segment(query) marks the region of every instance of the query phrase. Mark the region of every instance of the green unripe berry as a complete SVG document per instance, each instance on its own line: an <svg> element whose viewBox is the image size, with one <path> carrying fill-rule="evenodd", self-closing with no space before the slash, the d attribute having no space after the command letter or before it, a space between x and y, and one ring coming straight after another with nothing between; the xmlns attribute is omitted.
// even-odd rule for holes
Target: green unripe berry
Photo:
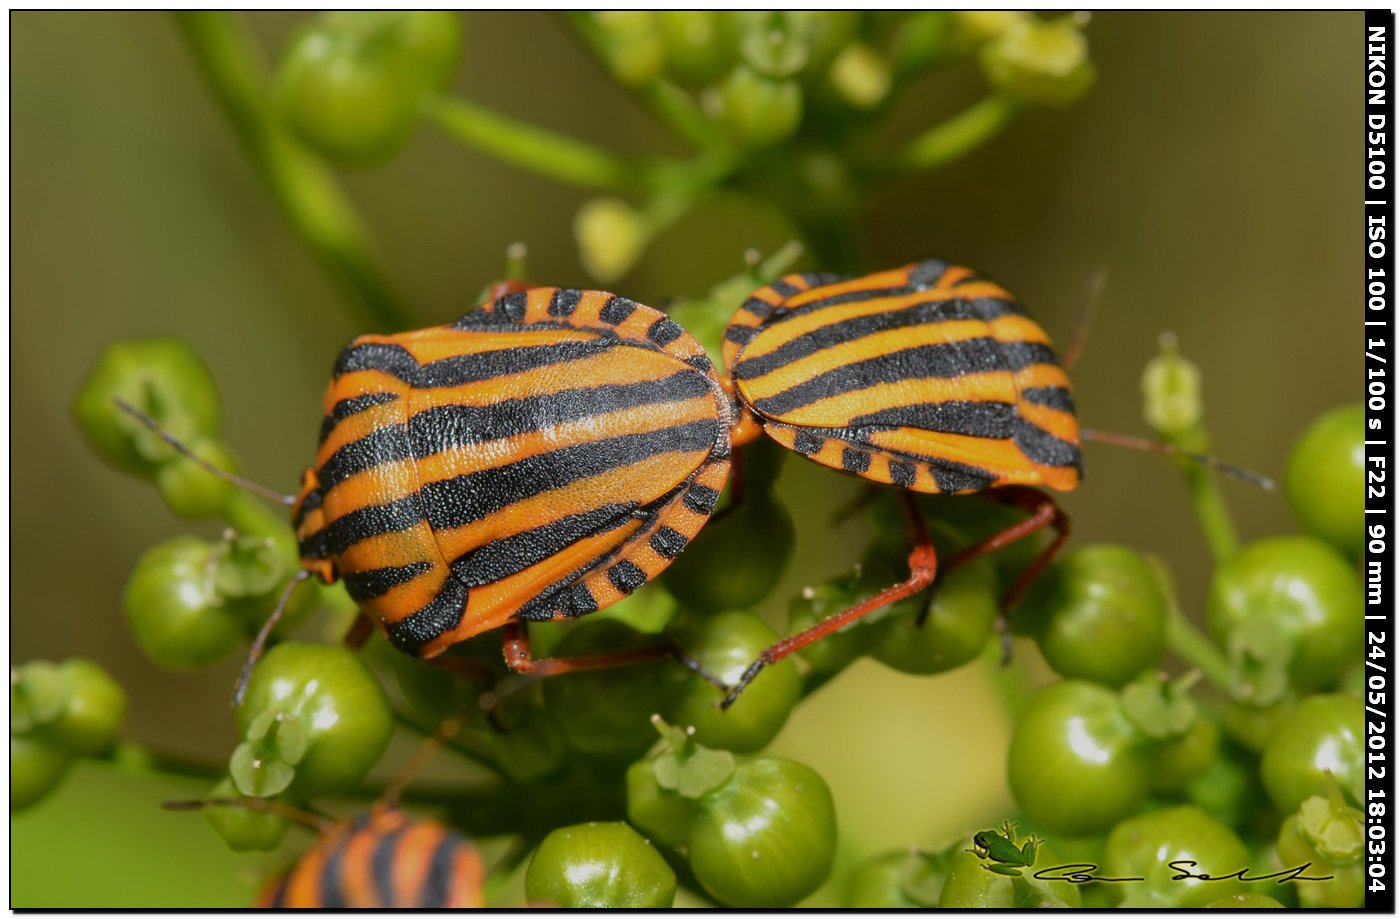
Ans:
<svg viewBox="0 0 1400 919"><path fill-rule="evenodd" d="M626 774L628 820L656 842L677 850L685 846L691 821L697 811L693 802L676 791L662 788L657 782L653 761L644 759L631 764Z"/></svg>
<svg viewBox="0 0 1400 919"><path fill-rule="evenodd" d="M12 734L10 738L10 809L12 813L25 809L39 802L56 788L67 774L73 759L72 754L43 739L30 736L17 736Z"/></svg>
<svg viewBox="0 0 1400 919"><path fill-rule="evenodd" d="M289 642L273 647L258 663L249 680L244 701L236 711L238 730L246 745L253 744L265 764L276 754L296 772L292 789L299 799L354 790L383 752L393 731L393 713L379 684L356 653L342 647ZM250 761L248 770L233 770L233 779L245 793L265 777ZM299 730L289 730L277 716L294 720Z"/></svg>
<svg viewBox="0 0 1400 919"><path fill-rule="evenodd" d="M1259 706L1278 700L1289 686L1304 692L1333 686L1356 656L1355 649L1361 646L1363 622L1357 611L1364 605L1360 580L1347 562L1325 544L1304 535L1264 538L1244 547L1217 567L1210 582L1206 614L1210 634L1228 653L1239 675L1235 697Z"/></svg>
<svg viewBox="0 0 1400 919"><path fill-rule="evenodd" d="M691 823L688 844L691 868L703 887L722 904L733 907L772 908L791 906L817 889L829 874L835 853L836 827L833 802L825 781L807 766L787 760L764 758L741 764L727 782L700 799L700 812Z"/></svg>
<svg viewBox="0 0 1400 919"><path fill-rule="evenodd" d="M952 571L933 588L931 597L922 592L895 605L877 622L871 625L869 655L890 667L905 673L926 674L946 672L975 659L986 646L999 611L996 573L989 559L980 559ZM901 576L890 572L880 580L887 586L897 582ZM921 625L918 620L926 602L929 616Z"/></svg>
<svg viewBox="0 0 1400 919"><path fill-rule="evenodd" d="M158 469L155 476L156 486L167 506L175 515L187 519L204 519L216 516L221 512L230 494L237 490L237 486L205 470L194 462L182 456L172 455L171 460ZM239 467L231 452L216 438L205 438L188 445L195 454L224 471L236 473Z"/></svg>
<svg viewBox="0 0 1400 919"><path fill-rule="evenodd" d="M349 164L368 164L388 158L406 142L417 125L420 103L425 93L420 74L400 68L396 53L375 43L362 41L355 35L332 31L318 25L302 30L288 49L278 69L275 91L276 105L285 123L311 148L328 159Z"/></svg>
<svg viewBox="0 0 1400 919"><path fill-rule="evenodd" d="M1103 876L1145 878L1140 884L1122 885L1110 893L1120 897L1123 908L1197 908L1227 895L1246 892L1242 882L1228 877L1234 872L1251 867L1250 854L1238 837L1228 828L1197 807L1188 805L1151 812L1124 820L1110 833L1103 856ZM1213 875L1217 880L1182 877L1179 865L1193 861L1192 873Z"/></svg>
<svg viewBox="0 0 1400 919"><path fill-rule="evenodd" d="M732 14L726 11L704 10L665 10L657 12L657 24L664 47L667 70L677 78L693 86L707 85L722 74L732 64L737 36L737 25Z"/></svg>
<svg viewBox="0 0 1400 919"><path fill-rule="evenodd" d="M589 823L555 830L546 837L534 854L526 871L526 892L531 902L567 909L597 908L604 909L663 909L672 906L676 889L675 874L649 842L624 823Z"/></svg>
<svg viewBox="0 0 1400 919"><path fill-rule="evenodd" d="M727 711L715 707L722 694L717 688L694 674L685 676L682 691L668 703L665 720L681 727L695 727L695 740L708 747L741 752L760 751L781 729L801 695L801 683L793 661L785 660L766 667ZM672 633L673 640L695 658L712 675L733 686L761 652L782 637L753 613L730 612L686 621Z"/></svg>
<svg viewBox="0 0 1400 919"><path fill-rule="evenodd" d="M123 603L131 632L147 657L160 666L175 670L194 670L216 663L231 653L243 639L243 629L238 618L222 605L212 582L210 561L211 547L197 538L186 536L171 539L148 550L138 561L126 586Z"/></svg>
<svg viewBox="0 0 1400 919"><path fill-rule="evenodd" d="M661 582L683 607L702 612L713 612L748 608L768 595L780 580L791 558L795 539L795 528L788 510L776 500L762 493L750 495L734 510L711 522L664 573Z"/></svg>
<svg viewBox="0 0 1400 919"><path fill-rule="evenodd" d="M79 755L95 755L109 748L118 738L126 710L126 695L121 686L97 663L88 659L74 658L61 663L59 672L68 685L67 702L62 712L54 719L39 726L39 734L59 747Z"/></svg>
<svg viewBox="0 0 1400 919"><path fill-rule="evenodd" d="M209 804L203 810L205 819L230 849L236 852L261 851L272 851L279 846L286 833L289 823L286 818L274 813L236 804ZM207 797L219 799L230 799L239 797L239 791L231 779L226 778L216 785Z"/></svg>
<svg viewBox="0 0 1400 919"><path fill-rule="evenodd" d="M375 45L378 53L392 56L397 67L413 76L420 85L429 90L440 90L448 85L462 60L462 21L459 13L449 10L351 10L326 12L319 19L325 31L342 35L362 43Z"/></svg>
<svg viewBox="0 0 1400 919"><path fill-rule="evenodd" d="M1289 813L1298 809L1310 796L1326 797L1339 790L1354 807L1362 802L1365 768L1364 731L1362 704L1359 699L1342 695L1318 695L1304 699L1278 727L1264 749L1260 767L1260 774L1268 794L1280 812Z"/></svg>
<svg viewBox="0 0 1400 919"><path fill-rule="evenodd" d="M1049 829L1068 835L1085 835L1102 831L1135 811L1146 801L1150 785L1151 763L1142 734L1129 722L1116 693L1094 683L1066 681L1049 686L1034 695L1016 726L1010 744L1007 773L1012 793L1026 816Z"/></svg>
<svg viewBox="0 0 1400 919"><path fill-rule="evenodd" d="M880 856L855 868L847 877L842 906L854 909L936 909L957 849L938 853L913 850Z"/></svg>
<svg viewBox="0 0 1400 919"><path fill-rule="evenodd" d="M1305 530L1352 558L1360 557L1365 537L1364 512L1365 490L1365 420L1363 406L1357 403L1334 409L1317 418L1302 435L1290 455L1284 479L1284 487L1291 507Z"/></svg>
<svg viewBox="0 0 1400 919"><path fill-rule="evenodd" d="M620 666L558 675L546 680L543 689L546 709L570 746L583 752L629 760L644 753L657 739L649 718L664 709L669 688L667 679L675 665L666 659ZM623 624L606 620L581 623L570 630L553 650L551 655L565 659L629 650L658 643L656 638L641 635Z"/></svg>
<svg viewBox="0 0 1400 919"><path fill-rule="evenodd" d="M165 429L184 442L218 433L221 415L218 393L210 370L186 343L172 337L113 342L105 349L85 379L74 401L74 415L91 445L107 460L129 472L150 476L176 456L174 450L138 420L118 407L113 399L119 398L156 420Z"/></svg>
<svg viewBox="0 0 1400 919"><path fill-rule="evenodd" d="M1018 631L1034 636L1048 664L1061 676L1090 680L1112 686L1121 686L1158 661L1165 649L1168 602L1155 570L1144 556L1128 548L1112 545L1083 546L1059 558L1034 582L1011 616Z"/></svg>

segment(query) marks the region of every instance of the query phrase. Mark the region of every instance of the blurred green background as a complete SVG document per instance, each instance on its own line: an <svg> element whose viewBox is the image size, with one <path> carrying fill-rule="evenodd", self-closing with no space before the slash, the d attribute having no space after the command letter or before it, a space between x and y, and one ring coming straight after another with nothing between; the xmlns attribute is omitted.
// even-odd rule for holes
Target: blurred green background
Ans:
<svg viewBox="0 0 1400 919"><path fill-rule="evenodd" d="M1017 293L1058 341L1067 338L1091 272L1105 268L1109 282L1075 378L1081 419L1091 427L1140 434L1138 375L1167 329L1203 370L1208 419L1220 456L1277 477L1289 445L1319 410L1358 397L1357 341L1362 19L1359 13L1096 14L1088 30L1099 85L1068 111L1030 110L984 149L942 171L900 181L865 210L859 231L865 263L876 269L931 255L978 267ZM120 592L134 560L149 545L188 528L167 515L152 488L103 466L83 444L68 411L80 378L103 346L116 338L168 333L188 339L212 367L225 397L227 437L252 478L288 490L313 456L321 390L337 350L360 329L327 279L298 245L253 174L167 17L155 13L19 13L11 15L12 660L96 658L129 689L129 737L203 758L221 760L236 741L226 700L236 663L193 677L160 673L141 657L121 620ZM939 843L1006 815L1004 718L976 667L930 679L899 676L866 662L800 707L772 750L806 761L825 775L836 794L846 854ZM506 244L528 242L532 280L595 287L578 263L571 220L588 194L502 165L425 130L388 166L343 174L420 326L454 319L501 269ZM230 855L197 816L159 812L157 801L202 792L200 785L145 783L84 766L53 799L12 820L12 906L234 906L246 904L270 858ZM603 72L561 19L545 14L467 14L466 55L455 89L475 102L624 152L681 152L673 139ZM1185 607L1198 610L1209 559L1174 468L1157 458L1089 445L1085 487L1065 499L1079 544L1114 540L1163 556L1174 571ZM746 247L771 251L793 232L771 209L735 198L705 206L662 235L633 272L611 286L647 303L704 289L735 270ZM861 541L794 503L800 533L796 561L779 597L848 563ZM978 79L969 67L963 96L956 80L933 79L903 100L890 127L908 134L963 107ZM1283 497L1226 485L1245 539L1291 527ZM783 491L843 494L852 487L843 477L794 460L785 467ZM263 12L249 18L271 54L299 19Z"/></svg>

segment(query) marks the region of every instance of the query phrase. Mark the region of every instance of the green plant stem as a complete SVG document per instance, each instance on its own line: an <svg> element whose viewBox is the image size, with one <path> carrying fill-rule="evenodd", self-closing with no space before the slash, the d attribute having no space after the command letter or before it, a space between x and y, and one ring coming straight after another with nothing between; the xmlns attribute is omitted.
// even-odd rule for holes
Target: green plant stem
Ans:
<svg viewBox="0 0 1400 919"><path fill-rule="evenodd" d="M1168 647L1179 657L1201 673L1203 677L1222 692L1229 694L1234 681L1229 663L1222 654L1200 630L1193 625L1177 607L1174 599L1171 599L1167 633Z"/></svg>
<svg viewBox="0 0 1400 919"><path fill-rule="evenodd" d="M1238 550L1238 537L1220 487L1219 481L1212 471L1196 463L1181 461L1179 465L1189 490L1196 515L1214 559L1218 563L1232 556Z"/></svg>
<svg viewBox="0 0 1400 919"><path fill-rule="evenodd" d="M372 244L353 207L328 170L288 134L275 119L268 100L268 83L253 39L242 20L227 11L187 11L174 12L175 20L199 67L243 147L297 236L349 295L361 319L372 328L386 331L408 327L410 321L384 277Z"/></svg>
<svg viewBox="0 0 1400 919"><path fill-rule="evenodd" d="M695 101L685 90L666 80L655 80L649 82L638 90L643 100L666 125L689 142L703 149L724 145L725 140L719 126L707 118Z"/></svg>
<svg viewBox="0 0 1400 919"><path fill-rule="evenodd" d="M465 100L439 95L424 103L424 114L448 135L464 144L510 164L565 183L592 189L619 192L642 192L650 187L648 165L634 162L571 137L518 121Z"/></svg>
<svg viewBox="0 0 1400 919"><path fill-rule="evenodd" d="M1009 97L994 95L984 99L962 112L922 133L907 144L892 160L892 169L897 172L916 172L940 167L971 152L998 134L1011 120L1019 105Z"/></svg>

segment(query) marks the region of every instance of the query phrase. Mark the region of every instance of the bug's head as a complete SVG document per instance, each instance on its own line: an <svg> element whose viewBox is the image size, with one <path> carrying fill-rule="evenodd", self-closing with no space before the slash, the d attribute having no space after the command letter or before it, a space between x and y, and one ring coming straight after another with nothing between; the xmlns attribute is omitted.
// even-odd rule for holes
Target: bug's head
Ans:
<svg viewBox="0 0 1400 919"><path fill-rule="evenodd" d="M298 543L302 566L326 583L331 583L337 578L325 538L325 520L322 505L323 490L314 469L307 469L303 475L302 484L292 508L292 522Z"/></svg>

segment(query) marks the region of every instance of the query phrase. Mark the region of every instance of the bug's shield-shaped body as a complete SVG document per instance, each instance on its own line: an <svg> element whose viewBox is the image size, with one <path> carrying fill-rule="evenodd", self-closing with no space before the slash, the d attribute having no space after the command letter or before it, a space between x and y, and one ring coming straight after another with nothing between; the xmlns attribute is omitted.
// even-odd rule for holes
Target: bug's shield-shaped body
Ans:
<svg viewBox="0 0 1400 919"><path fill-rule="evenodd" d="M1006 485L1043 485L1062 490L1074 489L1081 476L1078 429L1069 381L1044 332L1003 288L969 270L933 259L857 279L794 273L756 292L738 311L726 331L724 358L739 402L774 439L819 463L873 480L927 493L969 493Z"/></svg>
<svg viewBox="0 0 1400 919"><path fill-rule="evenodd" d="M332 826L285 874L266 888L259 899L259 908L301 908L324 909L365 908L399 908L418 909L482 907L483 865L478 851L470 841L453 830L432 820L412 820L396 808L380 806Z"/></svg>
<svg viewBox="0 0 1400 919"><path fill-rule="evenodd" d="M701 347L674 322L650 308L604 292L537 288L510 294L448 326L394 335L358 337L340 356L326 398L321 448L293 513L305 565L325 579L343 578L352 597L384 625L390 640L405 651L429 658L456 642L516 620L574 617L615 603L665 568L707 520L729 470L731 405Z"/></svg>

